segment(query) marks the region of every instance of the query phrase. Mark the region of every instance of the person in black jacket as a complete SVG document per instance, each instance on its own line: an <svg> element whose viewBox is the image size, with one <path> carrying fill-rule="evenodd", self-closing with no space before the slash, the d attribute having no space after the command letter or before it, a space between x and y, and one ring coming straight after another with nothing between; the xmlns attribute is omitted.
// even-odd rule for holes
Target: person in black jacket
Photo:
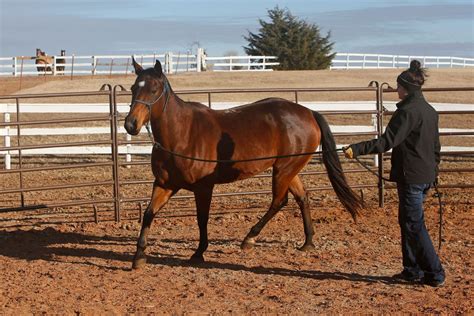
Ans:
<svg viewBox="0 0 474 316"><path fill-rule="evenodd" d="M346 158L353 158L360 155L382 153L392 149L390 180L397 183L399 202L399 223L401 230L401 238L403 261L403 271L393 276L407 281L420 281L424 284L437 287L442 285L445 280L445 273L428 233L424 222L423 201L430 187L437 179L440 156L440 147L438 125L438 115L434 108L424 99L421 88L424 83L426 74L419 61L413 60L410 64L410 68L400 74L397 78L397 89L401 102L397 103L397 109L388 124L384 133L380 138L343 147Z"/></svg>

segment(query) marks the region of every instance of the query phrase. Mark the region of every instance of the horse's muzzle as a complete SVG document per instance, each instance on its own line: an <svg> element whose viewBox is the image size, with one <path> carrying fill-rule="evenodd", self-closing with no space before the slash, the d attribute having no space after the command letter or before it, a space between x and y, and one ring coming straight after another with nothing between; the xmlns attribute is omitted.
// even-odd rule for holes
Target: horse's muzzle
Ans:
<svg viewBox="0 0 474 316"><path fill-rule="evenodd" d="M125 120L124 126L127 132L131 135L136 135L139 133L139 129L137 129L137 120L134 118L129 117L127 116Z"/></svg>

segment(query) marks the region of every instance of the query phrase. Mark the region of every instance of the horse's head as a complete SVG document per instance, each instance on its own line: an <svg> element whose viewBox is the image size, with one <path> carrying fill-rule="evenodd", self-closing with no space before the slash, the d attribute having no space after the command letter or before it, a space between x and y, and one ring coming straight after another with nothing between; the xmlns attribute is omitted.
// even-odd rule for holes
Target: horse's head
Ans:
<svg viewBox="0 0 474 316"><path fill-rule="evenodd" d="M160 99L165 99L169 86L166 77L163 75L161 63L157 60L154 67L145 70L131 57L137 78L131 88L132 94L132 98L129 112L125 120L125 128L130 135L137 135L140 131L141 127L150 120L154 104L157 104Z"/></svg>

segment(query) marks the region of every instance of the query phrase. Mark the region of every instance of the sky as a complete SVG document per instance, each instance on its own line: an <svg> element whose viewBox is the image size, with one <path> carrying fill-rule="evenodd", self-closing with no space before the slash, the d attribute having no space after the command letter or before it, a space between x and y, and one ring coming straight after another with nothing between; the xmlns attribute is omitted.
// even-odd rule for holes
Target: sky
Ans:
<svg viewBox="0 0 474 316"><path fill-rule="evenodd" d="M474 0L344 0L280 1L258 0L165 0L0 0L0 57L35 55L36 48L40 48L50 55L58 55L61 49L65 49L68 55L117 55L144 54L171 52L178 53L195 52L198 46L204 48L209 56L244 54L243 46L248 45L244 38L250 32L259 33L259 19L268 20L268 10L278 7L287 9L294 15L319 27L324 37L330 31L334 52L395 54L429 56L474 57Z"/></svg>

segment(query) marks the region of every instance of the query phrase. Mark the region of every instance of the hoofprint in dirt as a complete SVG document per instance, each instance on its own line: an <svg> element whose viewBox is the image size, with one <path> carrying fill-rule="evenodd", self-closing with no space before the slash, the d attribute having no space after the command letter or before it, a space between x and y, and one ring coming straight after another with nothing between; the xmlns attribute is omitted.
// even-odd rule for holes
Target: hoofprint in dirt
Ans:
<svg viewBox="0 0 474 316"><path fill-rule="evenodd" d="M147 264L142 270L130 270L131 264L140 225L135 219L122 222L74 223L58 225L19 225L0 231L0 308L4 314L49 312L67 314L125 313L192 314L199 313L222 314L242 314L387 313L399 312L432 313L469 313L473 311L472 222L473 217L472 190L454 190L445 195L444 242L440 257L447 272L447 281L444 287L436 288L396 281L389 277L401 270L401 257L396 199L393 190L387 194L386 207L378 208L375 200L368 200L369 206L356 224L334 198L315 199L316 192L311 194L312 216L314 222L316 250L302 253L295 248L303 242L303 228L297 204L293 201L276 216L262 232L254 249L248 252L241 251L240 242L251 227L266 210L265 202L258 206L238 198L218 199L213 203L209 227L210 246L205 256L206 264L192 265L187 262L198 243L198 230L192 204L181 206L181 211L175 211L173 203L156 218L151 230ZM437 200L430 196L426 202L426 222L433 240L437 244Z"/></svg>

